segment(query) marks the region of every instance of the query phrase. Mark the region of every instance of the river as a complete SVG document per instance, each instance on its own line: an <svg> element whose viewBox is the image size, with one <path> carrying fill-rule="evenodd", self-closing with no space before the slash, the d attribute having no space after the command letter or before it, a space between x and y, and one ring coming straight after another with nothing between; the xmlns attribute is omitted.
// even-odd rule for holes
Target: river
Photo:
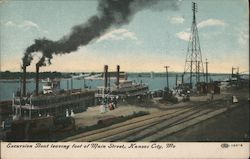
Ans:
<svg viewBox="0 0 250 159"><path fill-rule="evenodd" d="M143 83L148 84L150 90L152 90L163 89L167 84L167 82L166 77L153 77L155 78L149 77L141 77L133 75L134 76L128 76L128 80L131 80L138 83ZM3 81L0 81L0 101L9 100L13 97L13 93L20 89L20 82L17 80L13 80L5 81L7 80ZM96 80L87 79L83 80L73 79L73 89L84 88L84 85L88 86L89 88L94 89L104 84L104 81L101 79L94 79ZM210 79L214 81L219 80L224 80L225 78L229 78L229 75L223 74L218 74L214 75L210 75ZM27 92L34 92L35 88L35 81L36 80L32 79L27 82ZM66 82L70 80L68 79L61 79L60 82L60 88L63 89L67 89L67 83L69 83L69 87L71 87L71 82ZM176 76L170 76L169 79L169 87L171 88L175 87L176 80ZM39 88L41 92L42 86L42 82L39 82ZM115 79L111 79L111 86L115 81ZM181 80L180 75L178 79L179 80Z"/></svg>

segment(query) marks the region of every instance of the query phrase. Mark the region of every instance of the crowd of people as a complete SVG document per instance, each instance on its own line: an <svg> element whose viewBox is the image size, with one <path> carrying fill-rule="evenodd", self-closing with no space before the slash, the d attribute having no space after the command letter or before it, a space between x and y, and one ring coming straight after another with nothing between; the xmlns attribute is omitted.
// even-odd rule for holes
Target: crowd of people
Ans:
<svg viewBox="0 0 250 159"><path fill-rule="evenodd" d="M103 99L100 106L100 113L104 113L108 111L109 109L110 111L116 109L117 107L117 102L118 98L110 97L112 98L103 98Z"/></svg>

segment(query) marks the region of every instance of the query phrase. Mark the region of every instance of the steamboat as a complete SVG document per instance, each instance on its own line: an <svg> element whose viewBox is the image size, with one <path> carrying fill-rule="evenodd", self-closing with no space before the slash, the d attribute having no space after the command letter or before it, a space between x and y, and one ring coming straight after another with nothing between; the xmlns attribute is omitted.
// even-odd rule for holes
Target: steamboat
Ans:
<svg viewBox="0 0 250 159"><path fill-rule="evenodd" d="M13 115L13 119L29 119L50 116L69 116L72 114L85 111L88 106L94 105L94 91L86 89L76 89L66 90L60 89L60 80L54 79L55 80L48 79L44 81L42 92L39 92L39 67L36 67L36 86L35 93L26 93L26 71L24 68L23 77L23 92L18 92L13 96L12 105Z"/></svg>
<svg viewBox="0 0 250 159"><path fill-rule="evenodd" d="M140 98L147 95L149 91L148 85L143 83L136 83L132 81L128 80L125 72L120 72L120 66L118 65L117 64L116 81L111 87L110 80L110 76L108 71L108 67L106 64L104 67L104 86L102 86L98 87L97 92L96 90L95 96L97 100L97 104L98 102L102 102L104 98L111 99L123 99L121 100L136 98Z"/></svg>
<svg viewBox="0 0 250 159"><path fill-rule="evenodd" d="M95 101L94 91L87 89L71 89L66 90L60 89L60 80L55 79L51 80L52 79L43 80L43 88L41 92L39 92L39 68L37 65L36 70L36 87L35 92L31 93L26 93L26 68L23 68L23 73L22 92L21 90L13 94L12 103L12 119L10 128L7 132L6 137L8 141L29 141L38 139L42 139L44 136L54 134L61 133L69 131L74 130L75 126L75 122L73 117L75 113L79 113L85 111L90 106L94 105Z"/></svg>

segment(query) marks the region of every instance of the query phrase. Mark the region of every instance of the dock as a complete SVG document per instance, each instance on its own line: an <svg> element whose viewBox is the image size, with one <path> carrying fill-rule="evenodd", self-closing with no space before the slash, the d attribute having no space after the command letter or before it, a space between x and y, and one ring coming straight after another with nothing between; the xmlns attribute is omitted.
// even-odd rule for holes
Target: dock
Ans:
<svg viewBox="0 0 250 159"><path fill-rule="evenodd" d="M116 124L103 128L95 130L82 133L66 138L60 141L75 142L114 142L116 141L129 142L133 141L134 142L169 141L177 141L170 137L178 133L181 133L187 129L193 126L198 126L198 131L203 131L199 127L199 125L206 125L206 122L215 118L224 116L226 114L233 111L240 110L243 108L249 110L249 102L246 95L241 98L239 103L232 103L230 98L232 94L228 92L222 95L218 95L214 101L210 102L197 100L189 103L181 104L174 106L165 106L164 109L151 111L151 114L139 117L120 123ZM241 140L248 140L250 135L245 134L245 138ZM182 137L181 141L185 141L185 137ZM216 126L212 129L216 132ZM236 131L237 134L237 130L226 130L229 131ZM216 139L216 133L213 138ZM234 118L237 120L238 116ZM245 130L250 129L246 127ZM193 139L194 142L198 140ZM211 129L206 131L212 131ZM226 135L224 138L228 138Z"/></svg>

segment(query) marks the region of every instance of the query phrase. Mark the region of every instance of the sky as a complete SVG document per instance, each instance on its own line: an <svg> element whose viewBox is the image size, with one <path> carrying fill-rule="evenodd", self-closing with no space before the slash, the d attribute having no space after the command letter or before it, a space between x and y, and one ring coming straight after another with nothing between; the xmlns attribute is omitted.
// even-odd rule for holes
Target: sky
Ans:
<svg viewBox="0 0 250 159"><path fill-rule="evenodd" d="M79 47L77 51L62 55L55 55L51 61L53 63L39 69L43 71L82 72L103 71L103 66L108 64L111 71L116 69L116 65L120 65L122 71L131 72L161 72L165 71L164 66L169 65L169 72L183 72L187 52L188 42L192 20L192 11L191 9L192 1L188 0L178 0L178 9L163 9L159 11L148 9L142 10L135 14L130 23L117 27L112 27L104 34L99 38L84 46ZM90 0L0 0L0 43L1 71L20 71L21 60L27 47L33 44L35 39L45 37L52 40L58 40L62 37L68 34L73 26L84 23L92 16L97 14L97 9L98 1ZM248 0L192 0L198 4L198 11L196 17L203 61L208 58L209 72L220 73L230 73L232 67L239 67L241 72L249 70L249 45ZM37 52L34 56L34 60L27 69L29 71L35 71L35 65L41 56L41 53Z"/></svg>

